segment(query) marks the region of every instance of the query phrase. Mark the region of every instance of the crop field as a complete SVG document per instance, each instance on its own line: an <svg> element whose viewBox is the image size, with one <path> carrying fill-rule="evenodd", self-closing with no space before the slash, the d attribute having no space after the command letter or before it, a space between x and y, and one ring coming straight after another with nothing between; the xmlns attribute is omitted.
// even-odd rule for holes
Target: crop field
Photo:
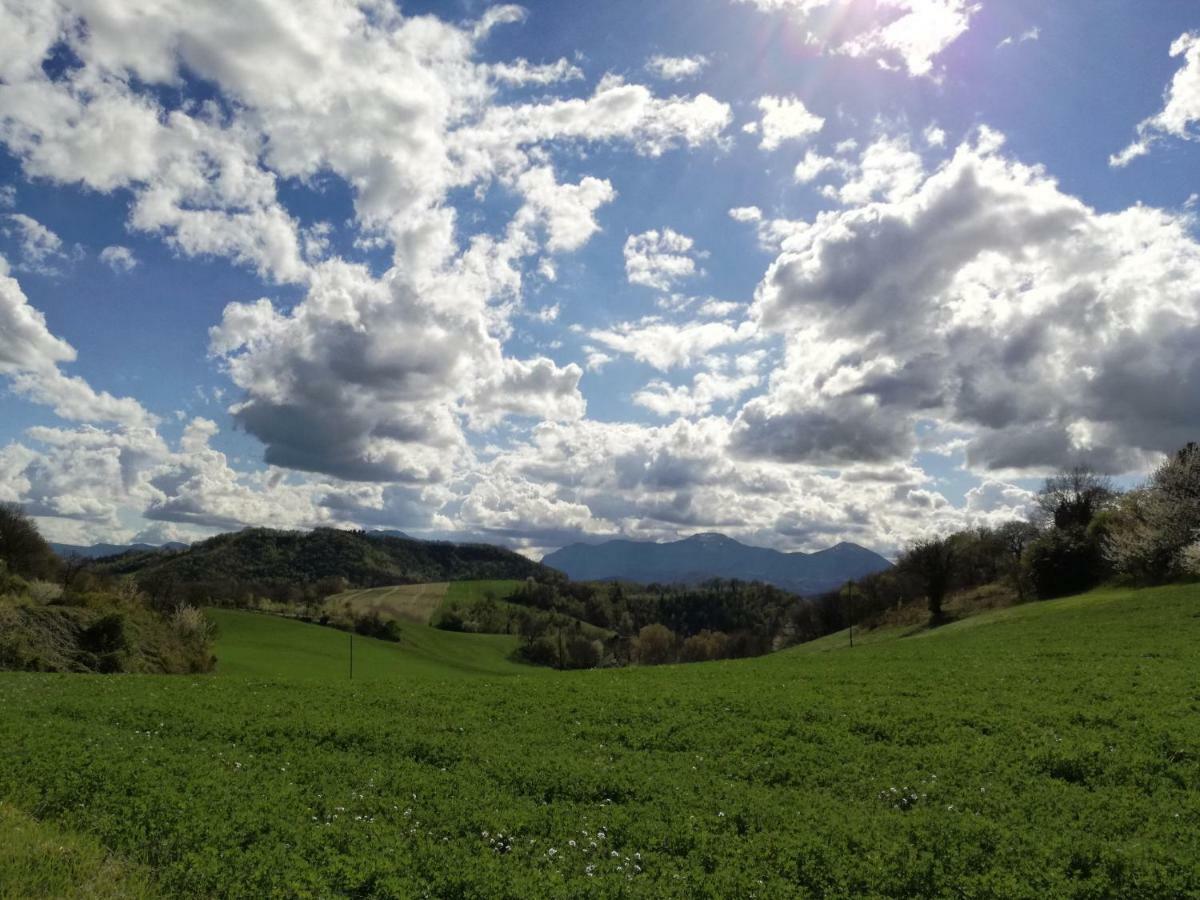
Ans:
<svg viewBox="0 0 1200 900"><path fill-rule="evenodd" d="M405 585L349 591L328 598L323 605L330 610L345 610L360 613L378 612L382 617L423 624L428 624L436 610L441 606L446 596L449 582Z"/></svg>
<svg viewBox="0 0 1200 900"><path fill-rule="evenodd" d="M1114 590L992 613L908 637L885 634L850 651L836 641L753 660L670 667L562 673L507 664L500 637L414 632L397 646L355 638L365 674L350 682L339 663L345 633L242 613L220 613L219 668L215 677L0 675L0 798L42 827L148 874L158 895L209 897L993 897L1164 898L1200 896L1200 589L1193 586L1126 592ZM27 871L0 853L0 885Z"/></svg>
<svg viewBox="0 0 1200 900"><path fill-rule="evenodd" d="M474 580L470 581L426 583L347 591L328 598L324 605L331 610L365 613L376 612L383 618L422 624L431 624L440 610L451 608L466 610L489 594L500 603L521 583L513 580Z"/></svg>

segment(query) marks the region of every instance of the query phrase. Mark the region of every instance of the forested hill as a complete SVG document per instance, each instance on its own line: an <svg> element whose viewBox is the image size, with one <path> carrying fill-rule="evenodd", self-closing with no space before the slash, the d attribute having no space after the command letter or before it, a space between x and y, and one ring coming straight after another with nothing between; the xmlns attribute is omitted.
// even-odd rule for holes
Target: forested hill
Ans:
<svg viewBox="0 0 1200 900"><path fill-rule="evenodd" d="M184 551L131 552L101 563L102 568L115 574L134 574L140 582L213 583L277 583L310 584L321 580L342 579L350 585L366 587L409 583L480 579L515 579L555 577L547 568L507 549L489 545L434 542L332 529L319 529L309 532L251 529L224 534L194 544Z"/></svg>

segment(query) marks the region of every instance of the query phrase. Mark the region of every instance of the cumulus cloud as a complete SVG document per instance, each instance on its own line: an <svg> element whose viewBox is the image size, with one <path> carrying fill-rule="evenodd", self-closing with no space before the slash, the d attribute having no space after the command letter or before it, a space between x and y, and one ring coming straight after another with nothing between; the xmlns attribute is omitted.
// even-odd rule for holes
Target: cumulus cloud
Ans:
<svg viewBox="0 0 1200 900"><path fill-rule="evenodd" d="M971 20L982 6L967 0L870 0L865 4L857 0L737 0L742 3L751 3L763 11L790 13L808 29L808 41L833 53L873 58L884 68L902 68L913 76L933 76L935 58L969 29Z"/></svg>
<svg viewBox="0 0 1200 900"><path fill-rule="evenodd" d="M1200 370L1191 351L1200 335L1200 248L1180 215L1139 206L1115 213L1099 213L1061 190L1043 171L1004 156L999 135L983 130L936 170L859 206L823 213L783 238L780 252L757 291L752 315L763 329L786 337L788 363L773 375L769 393L746 404L734 426L734 447L749 457L793 460L903 459L913 450L915 424L926 420L966 430L968 463L980 469L1038 472L1084 460L1114 472L1142 469L1155 455L1185 443L1188 429L1175 400L1200 392Z"/></svg>
<svg viewBox="0 0 1200 900"><path fill-rule="evenodd" d="M744 223L761 221L763 217L762 210L755 206L747 206L733 208L729 210L729 217L735 221Z"/></svg>
<svg viewBox="0 0 1200 900"><path fill-rule="evenodd" d="M131 271L137 266L138 261L130 248L116 245L104 247L99 254L99 260L117 273L126 273Z"/></svg>
<svg viewBox="0 0 1200 900"><path fill-rule="evenodd" d="M1183 58L1183 63L1165 92L1163 110L1138 124L1137 139L1122 151L1110 157L1110 166L1125 167L1133 160L1148 153L1155 142L1165 137L1194 140L1200 137L1200 133L1195 126L1200 120L1200 32L1190 32L1180 36L1170 47L1170 56Z"/></svg>
<svg viewBox="0 0 1200 900"><path fill-rule="evenodd" d="M761 378L756 372L742 373L699 372L695 375L690 385L674 385L662 380L652 381L633 395L634 403L647 409L661 417L681 416L691 418L709 414L715 405L735 400L759 385Z"/></svg>
<svg viewBox="0 0 1200 900"><path fill-rule="evenodd" d="M645 69L663 80L682 80L695 77L701 73L709 64L709 60L705 55L698 55L676 57L656 55L648 59L645 65Z"/></svg>
<svg viewBox="0 0 1200 900"><path fill-rule="evenodd" d="M651 230L628 237L624 246L625 271L629 283L648 287L667 292L674 284L697 274L696 253L693 239L668 228L661 230Z"/></svg>
<svg viewBox="0 0 1200 900"><path fill-rule="evenodd" d="M761 120L753 131L761 133L760 149L772 151L789 141L805 140L819 132L824 126L825 120L809 111L800 99L792 97L763 96L756 104L761 114Z"/></svg>
<svg viewBox="0 0 1200 900"><path fill-rule="evenodd" d="M735 325L725 322L695 322L676 324L650 319L645 321L620 323L612 328L590 331L589 338L615 351L629 355L662 371L693 365L701 361L712 350L750 340L755 336L755 325L748 321Z"/></svg>
<svg viewBox="0 0 1200 900"><path fill-rule="evenodd" d="M525 149L547 140L627 140L646 156L717 140L730 119L729 107L705 95L661 99L644 87L606 76L590 98L503 106L492 96L494 82L546 83L576 77L577 69L562 61L540 68L522 61L494 66L474 62L475 45L497 25L523 19L516 7L492 7L471 31L430 17L404 17L390 4L257 1L240 6L238 17L214 15L208 3L145 2L134 17L118 3L77 1L42 10L3 11L0 30L20 39L0 66L0 138L28 175L103 191L132 191L130 227L162 236L184 254L226 256L278 281L305 281L308 276L299 225L279 201L277 183L282 177L306 181L331 172L353 187L357 225L388 236L400 253L446 253L444 238L454 226L442 202L447 191L529 167ZM165 107L169 93L152 88L182 84L185 73L219 88L229 106L189 99ZM60 39L81 63L54 79L40 64Z"/></svg>
<svg viewBox="0 0 1200 900"><path fill-rule="evenodd" d="M620 143L645 157L720 142L731 117L729 106L706 95L659 97L644 86L606 75L585 98L506 101L506 88L578 80L582 72L568 61L480 63L476 49L497 27L526 18L519 6L489 7L476 22L457 25L428 16L405 16L391 3L251 1L230 18L212 4L143 0L135 12L111 0L69 0L51 7L0 10L0 139L29 177L129 195L129 228L159 236L182 254L226 257L275 282L298 282L302 300L286 307L268 299L230 304L211 335L211 351L242 393L231 408L236 424L263 442L268 464L344 478L428 485L445 480L470 457L468 432L495 426L506 416L571 420L584 414L579 367L506 354L527 268L553 276L552 255L578 251L598 230L597 212L617 195L609 180L584 175L573 183L560 182L548 144L564 155L591 142ZM300 222L281 202L280 183L308 186L322 178L339 178L351 191L355 247L392 250L392 267L381 275L330 254L330 224ZM496 232L464 235L451 192L472 188L480 197L494 186L516 199L516 211ZM52 368L16 381L19 388L77 412L84 404L83 385ZM57 51L72 55L73 66L43 68L42 60ZM121 267L133 258L111 248L103 261ZM91 398L111 416L120 410L99 396Z"/></svg>

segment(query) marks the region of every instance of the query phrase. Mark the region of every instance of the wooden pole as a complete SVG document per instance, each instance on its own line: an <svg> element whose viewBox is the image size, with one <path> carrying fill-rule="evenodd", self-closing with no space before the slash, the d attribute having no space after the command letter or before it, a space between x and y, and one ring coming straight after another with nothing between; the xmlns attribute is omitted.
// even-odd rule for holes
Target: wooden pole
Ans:
<svg viewBox="0 0 1200 900"><path fill-rule="evenodd" d="M853 590L854 584L852 580L847 584L847 594L849 609L849 626L850 648L854 647L853 634L854 621L853 606Z"/></svg>

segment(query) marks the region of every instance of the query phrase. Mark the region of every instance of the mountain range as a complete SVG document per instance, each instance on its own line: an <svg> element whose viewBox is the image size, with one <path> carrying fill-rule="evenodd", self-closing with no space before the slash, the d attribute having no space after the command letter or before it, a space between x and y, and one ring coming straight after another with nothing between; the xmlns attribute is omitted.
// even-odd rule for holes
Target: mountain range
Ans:
<svg viewBox="0 0 1200 900"><path fill-rule="evenodd" d="M746 545L722 534L704 533L674 542L661 543L613 540L597 544L576 543L543 556L543 564L559 570L574 580L626 580L641 583L695 583L715 578L765 582L801 595L813 595L837 588L847 581L889 568L892 564L881 555L855 544L844 542L830 548L812 553L786 553L767 548Z"/></svg>
<svg viewBox="0 0 1200 900"><path fill-rule="evenodd" d="M105 543L90 545L76 545L50 542L50 547L61 558L76 557L95 559L118 555L133 551L141 552L166 550L171 551L186 550L189 545L184 543L172 542L159 546L142 543L137 543L124 545Z"/></svg>

